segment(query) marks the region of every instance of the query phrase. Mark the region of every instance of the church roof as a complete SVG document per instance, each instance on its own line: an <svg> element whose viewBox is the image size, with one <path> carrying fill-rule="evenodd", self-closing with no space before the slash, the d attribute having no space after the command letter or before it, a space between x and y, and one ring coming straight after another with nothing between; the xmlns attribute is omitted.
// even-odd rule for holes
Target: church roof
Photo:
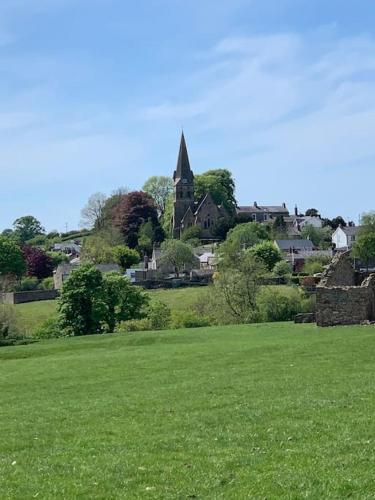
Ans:
<svg viewBox="0 0 375 500"><path fill-rule="evenodd" d="M193 181L194 177L193 173L190 167L189 159L187 149L185 138L183 132L182 132L178 157L176 169L174 173L174 181L176 182L182 179L186 179L190 183Z"/></svg>

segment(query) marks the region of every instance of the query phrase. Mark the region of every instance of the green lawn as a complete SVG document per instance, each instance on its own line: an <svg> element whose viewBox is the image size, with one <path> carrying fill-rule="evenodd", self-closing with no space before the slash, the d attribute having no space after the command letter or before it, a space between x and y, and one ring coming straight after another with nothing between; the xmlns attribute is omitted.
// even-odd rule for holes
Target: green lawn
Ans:
<svg viewBox="0 0 375 500"><path fill-rule="evenodd" d="M56 301L39 301L23 304L19 304L15 307L19 315L20 326L23 333L28 336L31 336L35 330L42 322L56 312ZM204 294L208 292L206 287L193 287L189 288L171 289L166 290L162 289L158 290L148 291L152 299L157 299L162 301L169 305L172 310L186 310L195 304L199 299L204 297Z"/></svg>
<svg viewBox="0 0 375 500"><path fill-rule="evenodd" d="M375 490L375 374L374 369L375 327L347 327L319 330L314 325L274 324L257 325L63 339L25 346L0 348L1 420L0 447L0 498L31 499L79 498L98 499L131 498L175 499L200 498L226 499L374 498Z"/></svg>

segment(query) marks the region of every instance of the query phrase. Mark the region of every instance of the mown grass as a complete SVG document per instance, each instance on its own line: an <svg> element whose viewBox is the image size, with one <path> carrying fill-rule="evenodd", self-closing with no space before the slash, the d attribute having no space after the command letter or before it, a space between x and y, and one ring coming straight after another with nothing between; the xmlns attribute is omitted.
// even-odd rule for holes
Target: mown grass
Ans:
<svg viewBox="0 0 375 500"><path fill-rule="evenodd" d="M32 336L35 331L42 322L47 319L56 312L56 301L42 301L19 304L15 307L19 317L19 326L22 333L27 336ZM193 306L199 300L204 298L204 294L208 292L206 287L189 287L191 288L170 289L164 290L164 289L148 291L152 300L159 300L166 303L173 311L185 311Z"/></svg>
<svg viewBox="0 0 375 500"><path fill-rule="evenodd" d="M256 325L62 339L26 346L0 349L1 420L0 447L0 489L2 498L182 498L374 498L375 486L375 430L373 420L375 409L375 384L374 369L375 329L371 327L347 327L319 330L314 325L274 324Z"/></svg>

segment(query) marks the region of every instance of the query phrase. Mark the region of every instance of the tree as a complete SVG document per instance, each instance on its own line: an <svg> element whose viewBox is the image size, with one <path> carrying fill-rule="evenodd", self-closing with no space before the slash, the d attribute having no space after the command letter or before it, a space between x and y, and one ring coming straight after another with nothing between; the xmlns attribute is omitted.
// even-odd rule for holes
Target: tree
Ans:
<svg viewBox="0 0 375 500"><path fill-rule="evenodd" d="M161 265L168 267L173 267L175 271L176 276L179 277L180 272L187 266L191 265L194 261L194 255L191 246L179 240L166 240L161 246L161 250L162 254L161 259Z"/></svg>
<svg viewBox="0 0 375 500"><path fill-rule="evenodd" d="M375 212L368 212L370 213L363 214L361 218L361 228L360 233L362 234L367 233L371 233L375 232Z"/></svg>
<svg viewBox="0 0 375 500"><path fill-rule="evenodd" d="M217 302L223 304L223 308L228 310L228 314L232 316L234 321L239 322L251 322L257 319L257 295L260 289L266 270L264 266L261 262L248 252L245 252L228 268L223 261L219 264L219 270L214 277L214 292Z"/></svg>
<svg viewBox="0 0 375 500"><path fill-rule="evenodd" d="M307 210L306 209L305 216L307 216L315 217L319 216L319 211L315 208L311 208Z"/></svg>
<svg viewBox="0 0 375 500"><path fill-rule="evenodd" d="M84 227L93 228L100 230L104 228L104 219L103 214L104 208L106 204L107 198L103 193L97 192L90 196L87 203L81 211L81 215L82 221Z"/></svg>
<svg viewBox="0 0 375 500"><path fill-rule="evenodd" d="M78 336L98 333L102 333L105 329L105 321L107 317L108 308L105 300L106 297L104 289L102 273L97 269L90 265L84 265L72 271L68 279L64 282L58 303L59 321L60 325L68 334Z"/></svg>
<svg viewBox="0 0 375 500"><path fill-rule="evenodd" d="M110 272L103 277L104 292L107 309L105 320L107 325L107 331L111 334L114 330L116 325L122 321L144 318L144 311L149 301L149 297L145 294L141 288L132 286L129 279L114 272Z"/></svg>
<svg viewBox="0 0 375 500"><path fill-rule="evenodd" d="M221 217L216 220L216 221L212 232L215 237L222 241L224 241L225 240L227 236L229 231L235 227L235 218L233 217L228 218L226 217Z"/></svg>
<svg viewBox="0 0 375 500"><path fill-rule="evenodd" d="M29 216L24 216L17 219L13 222L14 235L18 238L21 243L25 243L26 241L30 240L36 236L44 233L45 231L41 224L34 216L28 215Z"/></svg>
<svg viewBox="0 0 375 500"><path fill-rule="evenodd" d="M84 239L81 252L81 260L84 262L95 264L112 263L114 260L114 256L113 247L110 246L105 239L104 239L99 235L95 235Z"/></svg>
<svg viewBox="0 0 375 500"><path fill-rule="evenodd" d="M151 221L153 227L158 226L158 219L157 212L154 201L150 195L141 191L136 191L121 197L117 210L116 221L123 235L125 244L131 248L136 248L138 245L138 235L140 227L146 222Z"/></svg>
<svg viewBox="0 0 375 500"><path fill-rule="evenodd" d="M156 207L160 215L164 214L167 202L173 191L173 182L170 177L162 176L151 176L145 183L143 187L143 191L147 193L154 199Z"/></svg>
<svg viewBox="0 0 375 500"><path fill-rule="evenodd" d="M213 170L210 170L200 175L195 176L195 195L196 201L199 201L205 194L210 193L216 204L224 206L229 214L234 214L236 206L235 191L235 184L231 172L226 169L217 169Z"/></svg>
<svg viewBox="0 0 375 500"><path fill-rule="evenodd" d="M243 251L265 240L268 240L268 234L264 225L256 222L249 222L247 223L239 224L230 230L225 241L219 246L219 255L221 259L226 259L228 266L232 262L234 262Z"/></svg>
<svg viewBox="0 0 375 500"><path fill-rule="evenodd" d="M113 248L113 253L115 261L122 269L124 272L128 269L133 265L140 263L140 257L139 253L135 250L123 245L119 245Z"/></svg>
<svg viewBox="0 0 375 500"><path fill-rule="evenodd" d="M361 234L360 233L357 240L353 246L353 256L361 260L366 266L368 271L370 263L375 260L375 232L365 232Z"/></svg>
<svg viewBox="0 0 375 500"><path fill-rule="evenodd" d="M149 220L141 225L139 229L138 238L138 249L142 255L151 255L153 247L153 239L154 233L153 224L150 218Z"/></svg>
<svg viewBox="0 0 375 500"><path fill-rule="evenodd" d="M258 244L254 246L250 249L248 251L252 256L262 262L264 266L269 270L267 271L272 271L276 263L282 260L282 256L280 251L278 249L272 242L268 241L263 242Z"/></svg>
<svg viewBox="0 0 375 500"><path fill-rule="evenodd" d="M26 245L22 250L23 254L26 264L26 272L28 276L37 278L39 280L52 276L53 271L54 267L53 265L53 261L49 255L45 252L39 248Z"/></svg>
<svg viewBox="0 0 375 500"><path fill-rule="evenodd" d="M328 248L332 245L331 236L332 232L329 226L321 228L317 228L311 224L307 224L301 229L301 234L302 238L306 239L311 240L314 246L320 248Z"/></svg>
<svg viewBox="0 0 375 500"><path fill-rule="evenodd" d="M26 269L26 264L21 250L19 246L13 241L5 237L0 236L0 278L3 286L5 287L8 281L20 277L25 273Z"/></svg>
<svg viewBox="0 0 375 500"><path fill-rule="evenodd" d="M275 264L273 268L273 273L276 277L281 278L287 279L291 277L292 273L292 268L290 264L286 261L285 260L281 260Z"/></svg>
<svg viewBox="0 0 375 500"><path fill-rule="evenodd" d="M329 257L321 256L310 256L306 261L303 267L303 272L307 273L311 275L318 273L320 273L324 271L324 267L329 263L331 259Z"/></svg>
<svg viewBox="0 0 375 500"><path fill-rule="evenodd" d="M192 247L197 246L200 244L202 230L201 227L197 226L191 226L184 230L181 236L181 241L182 241L191 245Z"/></svg>
<svg viewBox="0 0 375 500"><path fill-rule="evenodd" d="M272 232L276 240L277 239L282 239L279 237L284 237L286 234L287 230L287 226L283 216L282 215L278 215L275 219L272 225Z"/></svg>
<svg viewBox="0 0 375 500"><path fill-rule="evenodd" d="M162 228L163 228L164 232L167 237L171 237L172 233L172 229L173 209L173 195L170 195L168 199L166 201L164 213L162 215L160 219L160 223Z"/></svg>
<svg viewBox="0 0 375 500"><path fill-rule="evenodd" d="M346 221L344 220L342 216L337 216L331 220L331 224L330 224L333 230L337 229L339 226L346 227L347 225Z"/></svg>

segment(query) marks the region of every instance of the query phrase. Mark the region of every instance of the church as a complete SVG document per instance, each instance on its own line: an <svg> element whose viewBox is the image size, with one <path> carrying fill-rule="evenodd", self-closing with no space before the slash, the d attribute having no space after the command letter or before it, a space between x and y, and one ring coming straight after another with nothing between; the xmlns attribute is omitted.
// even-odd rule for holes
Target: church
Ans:
<svg viewBox="0 0 375 500"><path fill-rule="evenodd" d="M173 176L174 186L173 215L172 225L174 238L180 238L181 234L187 229L193 226L198 226L201 230L201 238L205 240L212 240L216 239L214 230L216 222L220 219L224 218L228 218L228 214L224 207L216 204L211 196L208 192L201 200L195 201L194 190L194 175L191 169L184 134L182 133L176 169Z"/></svg>

